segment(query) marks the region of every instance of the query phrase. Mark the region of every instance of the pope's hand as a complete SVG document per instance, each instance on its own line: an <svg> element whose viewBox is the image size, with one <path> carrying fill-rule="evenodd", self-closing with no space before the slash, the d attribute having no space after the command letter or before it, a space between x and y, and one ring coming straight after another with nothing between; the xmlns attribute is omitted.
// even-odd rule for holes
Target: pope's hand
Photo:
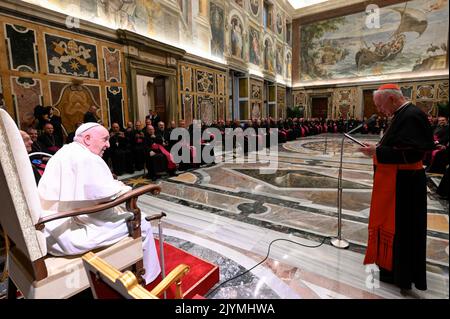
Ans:
<svg viewBox="0 0 450 319"><path fill-rule="evenodd" d="M376 146L374 145L369 144L365 143L365 145L367 146L358 148L358 150L364 154L369 157L372 157L376 152Z"/></svg>

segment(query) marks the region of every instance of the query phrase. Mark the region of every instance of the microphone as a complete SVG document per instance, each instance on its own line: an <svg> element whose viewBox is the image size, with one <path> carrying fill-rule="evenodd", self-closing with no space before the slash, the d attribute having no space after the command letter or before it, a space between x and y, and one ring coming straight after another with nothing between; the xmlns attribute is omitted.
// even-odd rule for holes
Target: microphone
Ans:
<svg viewBox="0 0 450 319"><path fill-rule="evenodd" d="M374 122L375 122L378 117L378 115L376 114L372 114L367 120L353 129L348 132L347 133L347 134L351 134L357 131L363 127L363 126L367 124L368 125Z"/></svg>

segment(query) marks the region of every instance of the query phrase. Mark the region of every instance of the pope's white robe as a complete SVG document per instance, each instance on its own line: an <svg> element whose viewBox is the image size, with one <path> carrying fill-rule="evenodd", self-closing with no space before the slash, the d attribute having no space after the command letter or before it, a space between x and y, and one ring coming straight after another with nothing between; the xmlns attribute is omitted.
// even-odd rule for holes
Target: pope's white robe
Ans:
<svg viewBox="0 0 450 319"><path fill-rule="evenodd" d="M44 212L43 217L59 212L85 207L112 200L131 190L131 188L114 179L108 166L101 157L91 152L84 146L74 141L60 149L49 161L38 186L38 190ZM96 248L112 245L129 235L126 218L132 214L121 207L116 207L97 213L62 219L46 223L45 228L48 250L50 254L57 256L82 254ZM151 224L142 217L141 226L143 241L143 262L146 271L144 277L146 283L150 283L157 277L161 270L152 233Z"/></svg>

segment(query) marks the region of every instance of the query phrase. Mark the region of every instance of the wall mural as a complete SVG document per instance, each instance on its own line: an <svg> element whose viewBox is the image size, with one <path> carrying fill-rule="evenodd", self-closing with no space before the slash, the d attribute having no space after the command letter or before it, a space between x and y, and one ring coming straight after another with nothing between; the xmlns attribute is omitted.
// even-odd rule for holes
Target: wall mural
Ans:
<svg viewBox="0 0 450 319"><path fill-rule="evenodd" d="M238 5L243 8L244 6L244 0L234 0L234 2Z"/></svg>
<svg viewBox="0 0 450 319"><path fill-rule="evenodd" d="M288 52L286 55L285 67L286 65L285 73L286 71L285 77L289 79L291 78L292 74L292 56L291 52Z"/></svg>
<svg viewBox="0 0 450 319"><path fill-rule="evenodd" d="M67 14L70 14L88 21L95 22L113 28L119 28L128 30L143 34L150 34L154 33L154 26L159 24L162 20L161 11L161 6L158 1L150 0L109 0L105 1L91 0L81 0L77 1L69 0L26 0L24 1L47 7L56 7Z"/></svg>
<svg viewBox="0 0 450 319"><path fill-rule="evenodd" d="M112 82L121 82L121 54L119 49L103 47L103 54L105 73L105 80Z"/></svg>
<svg viewBox="0 0 450 319"><path fill-rule="evenodd" d="M250 11L253 15L255 17L259 19L260 17L261 9L261 5L260 0L251 0L249 1L250 7Z"/></svg>
<svg viewBox="0 0 450 319"><path fill-rule="evenodd" d="M235 15L231 20L231 52L232 56L237 58L242 59L244 58L243 51L243 25L239 18Z"/></svg>
<svg viewBox="0 0 450 319"><path fill-rule="evenodd" d="M284 20L281 12L278 12L276 18L276 31L278 35L282 35L283 31Z"/></svg>
<svg viewBox="0 0 450 319"><path fill-rule="evenodd" d="M261 61L260 37L260 33L255 29L251 26L249 29L249 38L250 42L249 47L250 48L249 53L249 62L254 64L256 65L260 65Z"/></svg>
<svg viewBox="0 0 450 319"><path fill-rule="evenodd" d="M283 48L281 45L277 44L276 49L276 70L277 74L282 75L283 75Z"/></svg>
<svg viewBox="0 0 450 319"><path fill-rule="evenodd" d="M93 45L70 39L48 34L45 34L45 40L47 52L48 69L49 73L56 74L70 75L98 79L97 49L95 45Z"/></svg>
<svg viewBox="0 0 450 319"><path fill-rule="evenodd" d="M225 44L224 37L225 20L224 19L224 9L218 6L211 2L210 7L210 20L212 36L211 43L211 55L219 57L223 57Z"/></svg>
<svg viewBox="0 0 450 319"><path fill-rule="evenodd" d="M274 63L274 49L271 40L268 38L266 38L264 44L264 67L268 72L273 73L275 72Z"/></svg>
<svg viewBox="0 0 450 319"><path fill-rule="evenodd" d="M192 6L184 6L188 0L176 1L180 5L172 6L173 1L151 0L22 0L44 7L54 9L62 13L114 29L126 29L164 42L168 42L175 45L180 44L192 45L193 37L196 33L197 23L195 19L187 19L192 23L187 26L188 30L180 30L185 27L179 20L188 13L192 17L195 13ZM225 50L233 58L238 58L244 67L249 58L248 44L250 35L248 23L249 17L255 24L255 30L262 28L263 0L231 0L226 13L224 7L227 2L220 0L209 1L209 15L211 30L211 44L202 43L205 49L209 46L211 52L205 52L213 57L223 58ZM269 27L277 36L286 45L283 36L287 13L274 1L268 14ZM60 61L53 61L57 66L52 66L54 72L80 73L80 71L71 70L67 65L62 68L58 66L61 61L61 56L56 56ZM263 47L262 35L259 35L259 48ZM260 54L260 61L257 65L263 66L263 56ZM181 11L186 7L190 12ZM97 47L99 55L102 48Z"/></svg>
<svg viewBox="0 0 450 319"><path fill-rule="evenodd" d="M380 28L369 29L366 25L367 15L363 12L318 22L301 27L300 62L299 76L302 81L322 80L360 77L404 72L437 70L447 68L447 47L448 29L448 1L440 1L432 5L430 1L420 0L416 0L380 8ZM360 26L360 29L355 31L355 26Z"/></svg>

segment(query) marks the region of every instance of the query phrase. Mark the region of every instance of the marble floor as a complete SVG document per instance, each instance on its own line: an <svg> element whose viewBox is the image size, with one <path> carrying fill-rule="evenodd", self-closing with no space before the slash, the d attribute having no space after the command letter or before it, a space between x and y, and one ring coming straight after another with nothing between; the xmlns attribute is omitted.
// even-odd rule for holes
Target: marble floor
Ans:
<svg viewBox="0 0 450 319"><path fill-rule="evenodd" d="M378 281L378 268L362 264L367 238L367 227L373 175L371 161L358 152L353 143L345 142L343 164L342 238L349 241L350 247L344 251L330 245L329 237L337 236L337 179L339 168L340 140L332 135L322 135L278 145L278 158L270 155L260 156L253 162L220 163L159 180L162 190L159 196L144 195L138 200L141 208L146 215L162 211L168 213L163 222L165 240L193 254L220 266L220 283L224 282L250 269L268 257L264 262L243 275L212 290L207 298L231 298L260 299L264 298L353 299L413 298L401 295L397 287ZM449 298L449 237L448 202L440 200L434 193L435 187L430 178L428 191L427 292L416 291L423 298ZM149 183L140 173L134 176L125 176L121 178L133 187ZM278 169L268 173L263 170L277 158ZM364 140L376 142L376 137L360 136ZM221 158L217 149L217 159Z"/></svg>

